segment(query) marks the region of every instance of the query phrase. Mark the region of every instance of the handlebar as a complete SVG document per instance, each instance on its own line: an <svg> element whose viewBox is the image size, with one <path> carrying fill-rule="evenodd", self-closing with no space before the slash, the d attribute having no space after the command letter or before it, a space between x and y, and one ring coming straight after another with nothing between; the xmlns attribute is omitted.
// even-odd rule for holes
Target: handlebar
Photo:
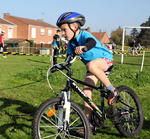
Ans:
<svg viewBox="0 0 150 139"><path fill-rule="evenodd" d="M56 64L48 69L47 74L47 81L49 85L49 86L54 93L56 94L56 93L51 86L50 81L49 83L49 78L50 74L56 72L54 71L59 71L63 73L67 78L68 76L64 74L61 70L66 69L66 70L70 69L70 67L69 69L70 65L76 61L76 58L80 58L81 60L81 57L80 56L76 56L76 54L74 53L72 54L71 54L67 57L66 61L58 64ZM85 46L82 50L84 51L82 52L86 52L87 50L87 49Z"/></svg>
<svg viewBox="0 0 150 139"><path fill-rule="evenodd" d="M65 62L64 62L57 64L53 65L55 66L50 67L48 71L50 76L51 73L55 73L54 72L59 70L68 69L68 66L75 62L76 60L76 58L82 58L79 56L75 56L75 54L72 54L68 56Z"/></svg>
<svg viewBox="0 0 150 139"><path fill-rule="evenodd" d="M76 54L74 53L72 54L71 54L67 57L66 61L58 64L56 64L48 70L50 71L49 74L49 75L54 72L60 70L67 69L67 66L75 62L77 60L75 59L79 57L81 60L81 57L80 56L76 56ZM81 50L84 52L88 51L87 47L85 47Z"/></svg>

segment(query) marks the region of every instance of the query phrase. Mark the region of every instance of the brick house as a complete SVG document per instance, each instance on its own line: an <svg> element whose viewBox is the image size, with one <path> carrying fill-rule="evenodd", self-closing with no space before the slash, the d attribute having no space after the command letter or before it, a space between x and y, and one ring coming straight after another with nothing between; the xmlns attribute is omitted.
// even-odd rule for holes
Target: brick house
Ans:
<svg viewBox="0 0 150 139"><path fill-rule="evenodd" d="M110 43L110 41L108 37L106 32L91 32L91 31L90 27L85 28L87 29L82 29L80 30L85 30L91 33L95 38L101 42L106 43L106 44Z"/></svg>
<svg viewBox="0 0 150 139"><path fill-rule="evenodd" d="M15 24L4 19L1 19L0 17L0 33L2 30L5 31L4 39L6 40L10 38L17 38L17 25L15 25Z"/></svg>
<svg viewBox="0 0 150 139"><path fill-rule="evenodd" d="M110 43L110 41L106 32L91 32L91 33L95 38L101 42L106 43L106 44Z"/></svg>
<svg viewBox="0 0 150 139"><path fill-rule="evenodd" d="M45 22L42 20L36 20L24 18L20 17L12 16L8 13L4 13L4 17L3 17L4 19L13 23L17 25L17 38L23 38L29 40L35 40L33 41L37 44L42 44L40 43L47 44L51 44L53 40L53 35L56 33L57 27L54 26Z"/></svg>

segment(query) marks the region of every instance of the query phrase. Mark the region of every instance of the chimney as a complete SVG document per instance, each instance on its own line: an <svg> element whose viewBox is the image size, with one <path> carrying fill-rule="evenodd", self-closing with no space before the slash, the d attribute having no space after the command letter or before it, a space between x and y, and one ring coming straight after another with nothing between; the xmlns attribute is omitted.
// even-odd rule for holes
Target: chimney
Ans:
<svg viewBox="0 0 150 139"><path fill-rule="evenodd" d="M37 21L44 21L44 19L37 19Z"/></svg>
<svg viewBox="0 0 150 139"><path fill-rule="evenodd" d="M87 31L91 33L91 28L89 27L87 27Z"/></svg>
<svg viewBox="0 0 150 139"><path fill-rule="evenodd" d="M3 17L5 18L6 16L10 16L10 13L4 13Z"/></svg>

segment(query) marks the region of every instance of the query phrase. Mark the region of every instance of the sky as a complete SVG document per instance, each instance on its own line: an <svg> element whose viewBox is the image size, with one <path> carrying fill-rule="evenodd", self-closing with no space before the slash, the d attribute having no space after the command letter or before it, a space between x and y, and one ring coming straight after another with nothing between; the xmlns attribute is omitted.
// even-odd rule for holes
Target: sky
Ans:
<svg viewBox="0 0 150 139"><path fill-rule="evenodd" d="M85 28L90 27L92 32L99 32L100 30L103 32L107 32L108 36L110 36L111 32L114 31L120 26L121 28L125 26L139 26L143 23L147 21L150 16L150 0L4 0L0 2L0 18L4 19L3 18L3 14L6 13L10 13L10 15L20 17L32 19L44 19L44 21L55 26L56 26L56 22L58 18L62 13L67 12L77 12L84 15L86 19L86 24L82 27ZM131 30L127 31L130 32Z"/></svg>

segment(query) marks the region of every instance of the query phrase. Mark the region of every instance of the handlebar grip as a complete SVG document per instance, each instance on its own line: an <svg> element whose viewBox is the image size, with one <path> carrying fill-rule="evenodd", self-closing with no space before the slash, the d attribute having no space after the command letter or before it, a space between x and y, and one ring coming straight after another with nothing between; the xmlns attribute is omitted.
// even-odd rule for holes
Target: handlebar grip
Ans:
<svg viewBox="0 0 150 139"><path fill-rule="evenodd" d="M83 52L87 52L88 50L86 46L82 49Z"/></svg>

